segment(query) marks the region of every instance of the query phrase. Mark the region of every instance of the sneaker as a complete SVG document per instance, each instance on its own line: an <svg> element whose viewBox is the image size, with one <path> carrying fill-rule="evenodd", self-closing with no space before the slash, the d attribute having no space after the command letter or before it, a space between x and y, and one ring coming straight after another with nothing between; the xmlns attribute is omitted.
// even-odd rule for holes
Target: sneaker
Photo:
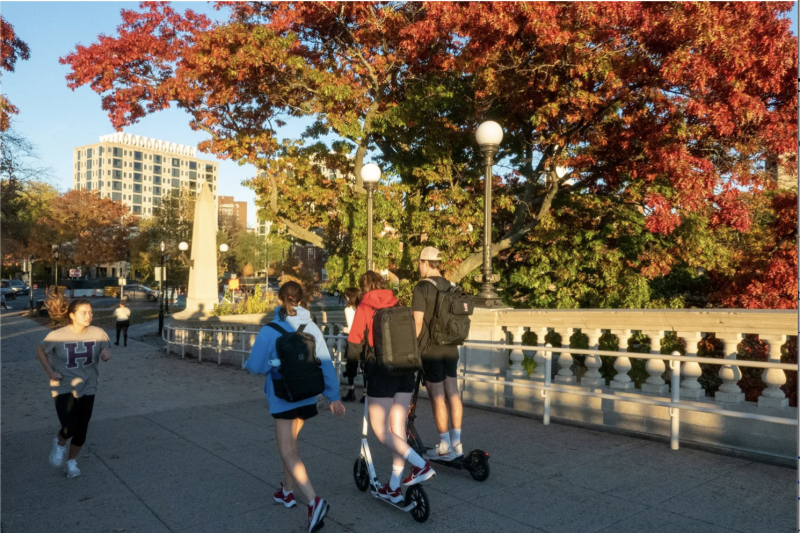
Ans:
<svg viewBox="0 0 800 533"><path fill-rule="evenodd" d="M429 462L427 462L423 468L412 466L410 475L403 481L403 485L410 486L423 482L430 479L435 476L435 472L431 467Z"/></svg>
<svg viewBox="0 0 800 533"><path fill-rule="evenodd" d="M454 460L457 456L452 447L448 447L446 451L442 452L441 443L437 444L435 448L428 450L425 454L425 459L432 459L446 461L450 461Z"/></svg>
<svg viewBox="0 0 800 533"><path fill-rule="evenodd" d="M364 404L367 396L366 393L365 393L360 400L360 403Z"/></svg>
<svg viewBox="0 0 800 533"><path fill-rule="evenodd" d="M353 389L349 389L347 394L346 396L342 398L342 402L354 402L356 399L356 397Z"/></svg>
<svg viewBox="0 0 800 533"><path fill-rule="evenodd" d="M49 459L52 466L59 468L63 466L65 459L67 455L67 447L66 445L62 447L58 445L58 439L54 437L53 447L51 451Z"/></svg>
<svg viewBox="0 0 800 533"><path fill-rule="evenodd" d="M463 443L459 443L452 446L452 450L455 454L455 458L462 457L463 457Z"/></svg>
<svg viewBox="0 0 800 533"><path fill-rule="evenodd" d="M308 505L309 513L309 518L308 533L312 533L320 529L324 526L323 520L330 507L326 500L317 497Z"/></svg>
<svg viewBox="0 0 800 533"><path fill-rule="evenodd" d="M393 490L388 486L381 486L377 491L378 496L383 499L387 500L395 504L403 502L404 498L401 491L400 487Z"/></svg>
<svg viewBox="0 0 800 533"><path fill-rule="evenodd" d="M74 458L70 460L67 460L64 466L64 471L67 478L75 478L81 475L81 471L77 468L77 462Z"/></svg>
<svg viewBox="0 0 800 533"><path fill-rule="evenodd" d="M292 491L288 492L288 494L284 493L283 483L281 483L281 487L274 495L274 500L279 503L281 503L288 508L292 507L296 505L296 500Z"/></svg>

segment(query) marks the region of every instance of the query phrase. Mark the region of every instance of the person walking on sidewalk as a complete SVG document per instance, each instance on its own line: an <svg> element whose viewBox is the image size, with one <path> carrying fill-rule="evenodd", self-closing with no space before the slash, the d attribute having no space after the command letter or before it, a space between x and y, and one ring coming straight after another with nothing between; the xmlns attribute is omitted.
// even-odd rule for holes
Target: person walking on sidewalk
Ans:
<svg viewBox="0 0 800 533"><path fill-rule="evenodd" d="M376 272L368 271L360 277L361 297L348 338L348 368L352 370L351 361L358 361L365 352L366 365L368 413L372 428L380 442L393 452L392 471L389 484L378 489L378 496L394 503L404 501L400 486L406 460L412 465L411 474L401 483L407 487L431 479L435 474L429 463L415 452L407 443L406 425L409 408L415 384L415 373L392 375L374 360L373 318L376 310L395 306L399 303L392 291L387 289L385 280Z"/></svg>
<svg viewBox="0 0 800 533"><path fill-rule="evenodd" d="M439 250L433 247L426 247L421 252L418 262L419 273L422 279L414 289L411 306L414 316L423 367L423 374L440 440L436 447L428 451L427 457L445 460L452 460L463 455L461 435L463 408L456 379L459 354L457 346L439 346L430 341L430 328L435 309L438 291L447 289L452 284L440 274L441 256Z"/></svg>
<svg viewBox="0 0 800 533"><path fill-rule="evenodd" d="M344 293L347 300L347 305L344 311L347 324L342 333L349 334L355 315L357 306L359 302L359 289L354 287L349 287ZM354 383L357 373L359 364L361 364L362 372L364 371L364 365L363 360L359 361L352 361L348 360L345 375L348 380L348 392L343 401L346 402L351 402L355 401ZM361 403L364 403L366 396L366 384L365 382L364 393L362 396ZM355 364L355 368L351 367ZM366 381L366 374L364 378Z"/></svg>
<svg viewBox="0 0 800 533"><path fill-rule="evenodd" d="M123 332L124 336L124 346L127 346L128 333L128 329L130 325L130 317L131 313L130 309L126 307L126 303L124 299L121 299L119 306L114 312L114 316L116 317L116 340L115 345L119 346L120 332Z"/></svg>
<svg viewBox="0 0 800 533"><path fill-rule="evenodd" d="M264 389L268 400L270 413L274 419L277 446L284 468L284 480L280 488L274 495L274 500L288 508L296 505L293 489L298 488L308 501L308 529L310 533L322 527L324 518L330 507L327 501L317 495L311 483L305 466L299 456L297 438L306 421L318 414L316 394L306 399L292 402L278 396L276 381L280 388L283 377L279 368L281 364L277 345L293 333L302 334L305 338L312 337L316 357L319 361L324 382L323 395L329 400L331 412L338 417L345 415L345 408L340 400L338 380L322 333L312 321L309 311L297 304L303 300L303 291L301 285L291 280L281 286L278 292L280 307L276 308L274 321L261 329L255 341L245 366L251 373L267 375Z"/></svg>
<svg viewBox="0 0 800 533"><path fill-rule="evenodd" d="M103 329L91 326L92 310L90 302L82 298L71 301L68 308L68 315L71 322L68 326L50 332L37 348L37 356L50 381L50 386L61 428L56 435L50 455L50 464L55 467L63 467L68 478L75 478L81 474L77 464L77 458L85 441L98 386L99 360L106 362L110 359L110 340ZM66 443L71 439L69 450Z"/></svg>

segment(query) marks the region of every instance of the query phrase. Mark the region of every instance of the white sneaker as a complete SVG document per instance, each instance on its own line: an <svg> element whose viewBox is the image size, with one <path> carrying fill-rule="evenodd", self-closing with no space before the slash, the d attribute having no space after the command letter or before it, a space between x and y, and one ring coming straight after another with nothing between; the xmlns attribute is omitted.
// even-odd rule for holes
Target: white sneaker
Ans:
<svg viewBox="0 0 800 533"><path fill-rule="evenodd" d="M58 438L55 438L49 459L51 465L58 468L63 467L65 459L67 455L67 446L58 446Z"/></svg>
<svg viewBox="0 0 800 533"><path fill-rule="evenodd" d="M456 456L452 448L450 446L443 450L441 442L434 448L427 451L424 458L445 461L450 461L456 458Z"/></svg>
<svg viewBox="0 0 800 533"><path fill-rule="evenodd" d="M77 468L77 462L74 458L70 460L67 460L64 466L64 471L67 478L75 478L81 475L81 471Z"/></svg>
<svg viewBox="0 0 800 533"><path fill-rule="evenodd" d="M456 458L464 456L463 451L463 443L459 443L454 445L453 446L452 448Z"/></svg>

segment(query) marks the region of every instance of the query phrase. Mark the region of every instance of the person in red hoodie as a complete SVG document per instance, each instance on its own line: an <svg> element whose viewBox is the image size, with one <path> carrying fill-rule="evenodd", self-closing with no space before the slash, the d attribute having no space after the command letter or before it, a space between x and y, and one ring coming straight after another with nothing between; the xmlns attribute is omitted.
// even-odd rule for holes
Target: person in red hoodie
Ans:
<svg viewBox="0 0 800 533"><path fill-rule="evenodd" d="M414 372L404 375L392 375L376 363L373 348L374 344L372 330L373 317L376 310L395 306L399 303L392 291L387 289L385 280L377 273L368 270L359 280L362 297L356 311L348 337L347 360L358 361L362 353L366 352L366 367L368 412L372 428L380 442L393 452L392 474L388 485L380 487L378 491L379 496L396 504L404 501L400 487L405 461L411 463L411 474L401 482L407 487L431 479L435 474L429 463L415 452L406 442L406 426L407 416L415 384Z"/></svg>

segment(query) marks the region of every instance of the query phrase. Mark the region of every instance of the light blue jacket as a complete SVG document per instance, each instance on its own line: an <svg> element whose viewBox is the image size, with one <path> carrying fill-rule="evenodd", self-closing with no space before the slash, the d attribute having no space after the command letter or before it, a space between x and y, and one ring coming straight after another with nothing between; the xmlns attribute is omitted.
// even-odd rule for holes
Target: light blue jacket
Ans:
<svg viewBox="0 0 800 533"><path fill-rule="evenodd" d="M296 402L291 402L278 398L275 394L272 380L282 378L279 369L279 360L276 348L276 341L281 335L278 331L265 326L260 331L254 343L249 357L244 366L253 374L267 374L264 389L270 408L270 413L275 414L299 407L315 404L318 399L314 397ZM278 320L278 308L276 308L273 322L289 332L296 331L301 325L306 324L304 332L314 336L316 343L316 356L320 360L325 384L324 396L331 402L340 400L339 385L326 343L321 331L312 321L309 311L301 307L295 307L297 315L293 316L287 316L285 320Z"/></svg>

